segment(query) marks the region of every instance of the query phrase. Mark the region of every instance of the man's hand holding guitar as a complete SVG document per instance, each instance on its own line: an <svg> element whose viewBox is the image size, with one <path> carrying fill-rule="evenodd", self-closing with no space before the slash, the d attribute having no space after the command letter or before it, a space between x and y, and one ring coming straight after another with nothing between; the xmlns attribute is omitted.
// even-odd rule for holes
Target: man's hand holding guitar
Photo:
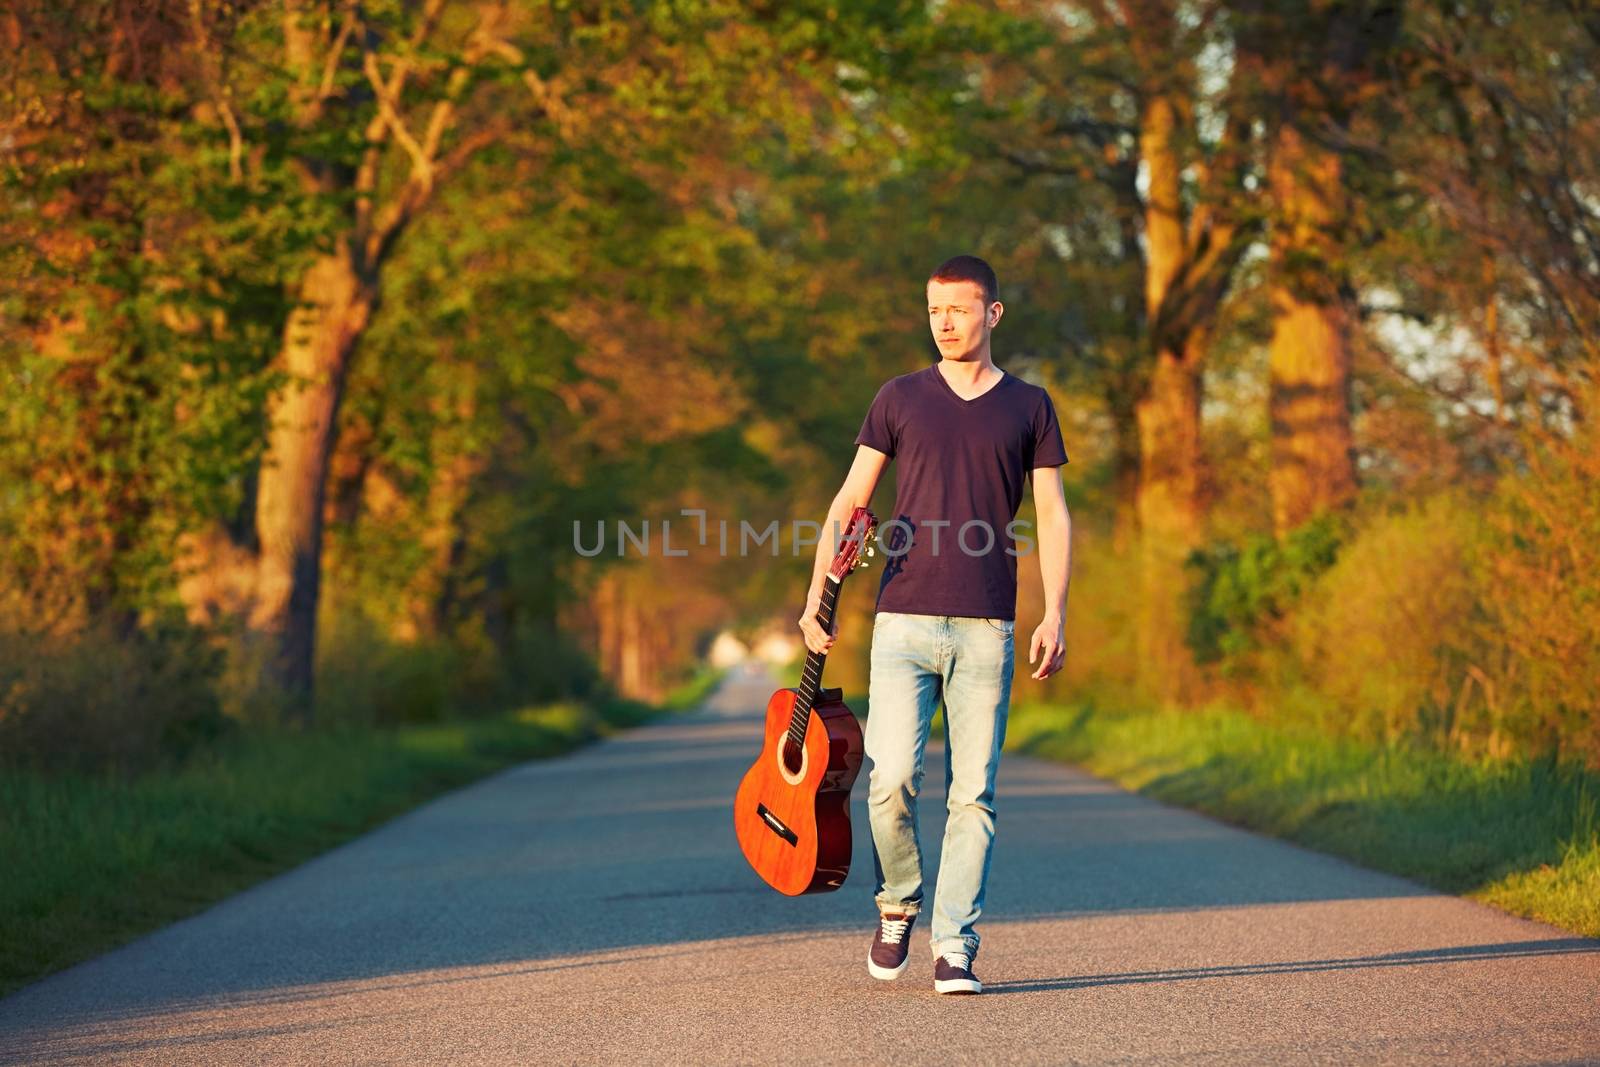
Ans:
<svg viewBox="0 0 1600 1067"><path fill-rule="evenodd" d="M808 651L826 654L837 640L838 622L836 617L832 620L833 624L831 630L824 630L818 619L822 606L821 591L814 591L808 598L804 612L798 622Z"/></svg>

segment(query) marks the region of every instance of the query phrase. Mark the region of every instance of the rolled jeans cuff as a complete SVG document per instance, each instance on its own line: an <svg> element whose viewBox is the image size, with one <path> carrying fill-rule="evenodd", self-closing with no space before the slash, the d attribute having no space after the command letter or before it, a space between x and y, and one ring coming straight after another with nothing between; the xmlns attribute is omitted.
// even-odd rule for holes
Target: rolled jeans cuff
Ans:
<svg viewBox="0 0 1600 1067"><path fill-rule="evenodd" d="M881 897L874 897L880 916L884 914L915 915L920 914L922 902L900 903L894 902Z"/></svg>

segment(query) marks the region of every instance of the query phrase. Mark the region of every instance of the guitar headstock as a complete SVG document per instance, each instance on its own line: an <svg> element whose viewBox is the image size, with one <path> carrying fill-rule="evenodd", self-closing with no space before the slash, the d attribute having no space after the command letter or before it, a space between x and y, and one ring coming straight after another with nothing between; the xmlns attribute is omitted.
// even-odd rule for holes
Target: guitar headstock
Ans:
<svg viewBox="0 0 1600 1067"><path fill-rule="evenodd" d="M871 556L874 550L868 543L875 533L877 519L869 509L863 506L855 508L843 533L829 572L837 580L841 580L858 566L865 566L863 555Z"/></svg>

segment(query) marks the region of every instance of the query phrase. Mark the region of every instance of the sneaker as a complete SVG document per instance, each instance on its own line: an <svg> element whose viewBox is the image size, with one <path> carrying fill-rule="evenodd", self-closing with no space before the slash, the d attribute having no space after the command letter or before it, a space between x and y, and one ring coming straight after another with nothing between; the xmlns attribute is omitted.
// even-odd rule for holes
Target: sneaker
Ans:
<svg viewBox="0 0 1600 1067"><path fill-rule="evenodd" d="M947 952L935 959L934 978L935 991L942 994L974 994L982 992L982 984L971 971L971 959L969 955L958 951Z"/></svg>
<svg viewBox="0 0 1600 1067"><path fill-rule="evenodd" d="M908 933L915 920L915 914L885 914L880 915L880 923L869 951L868 962L869 974L874 978L882 980L893 980L903 974L908 964Z"/></svg>

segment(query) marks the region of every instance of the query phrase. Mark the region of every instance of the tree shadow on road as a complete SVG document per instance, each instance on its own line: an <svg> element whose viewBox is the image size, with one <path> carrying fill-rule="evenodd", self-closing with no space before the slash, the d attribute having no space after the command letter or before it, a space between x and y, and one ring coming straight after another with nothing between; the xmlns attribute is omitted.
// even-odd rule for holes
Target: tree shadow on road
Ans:
<svg viewBox="0 0 1600 1067"><path fill-rule="evenodd" d="M1067 976L1051 979L985 982L985 993L1018 993L1080 989L1093 987L1260 976L1453 963L1600 952L1600 942L1581 938L1496 943L1342 958L1227 965L1134 972Z"/></svg>

